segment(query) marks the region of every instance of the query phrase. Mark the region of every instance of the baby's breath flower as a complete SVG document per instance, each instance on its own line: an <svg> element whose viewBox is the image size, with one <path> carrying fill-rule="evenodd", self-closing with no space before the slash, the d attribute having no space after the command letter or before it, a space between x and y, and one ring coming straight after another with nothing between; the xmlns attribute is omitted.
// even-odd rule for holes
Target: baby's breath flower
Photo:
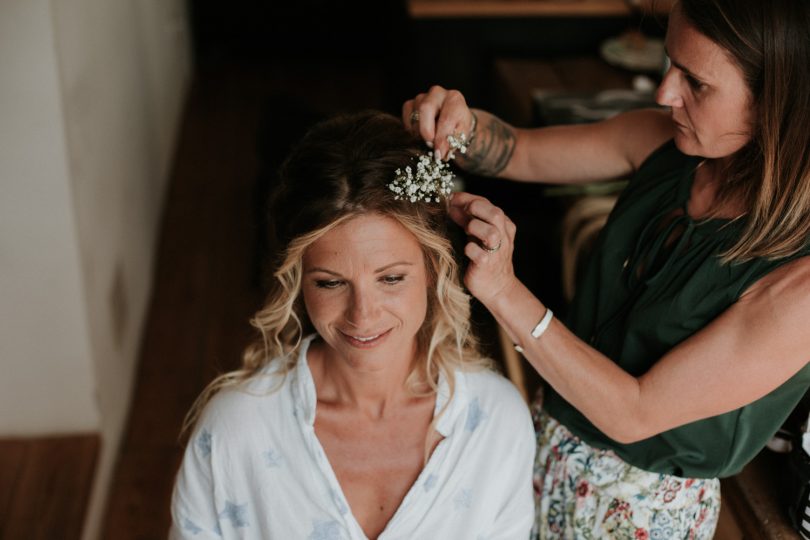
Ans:
<svg viewBox="0 0 810 540"><path fill-rule="evenodd" d="M453 175L448 164L428 154L420 154L417 158L415 173L411 166L406 166L404 170L396 169L394 180L388 184L388 188L395 193L395 200L406 199L412 202L422 201L427 202L440 202L440 196L448 196L452 193Z"/></svg>
<svg viewBox="0 0 810 540"><path fill-rule="evenodd" d="M466 154L469 144L472 139L468 140L466 134L462 132L458 136L454 135L448 135L447 138L451 148L451 150L448 155L448 159L455 159L455 150L457 150L462 154Z"/></svg>

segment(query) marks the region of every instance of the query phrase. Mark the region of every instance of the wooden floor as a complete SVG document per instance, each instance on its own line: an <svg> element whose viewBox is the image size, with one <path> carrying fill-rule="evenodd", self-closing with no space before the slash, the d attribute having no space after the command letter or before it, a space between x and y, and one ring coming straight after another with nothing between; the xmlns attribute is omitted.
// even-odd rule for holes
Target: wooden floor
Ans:
<svg viewBox="0 0 810 540"><path fill-rule="evenodd" d="M93 479L100 443L98 434L16 439L0 439L0 539L7 540L25 539L30 540L72 539L80 537Z"/></svg>
<svg viewBox="0 0 810 540"><path fill-rule="evenodd" d="M247 321L262 301L259 255L262 249L259 208L269 175L262 173L283 154L290 138L315 117L344 109L379 107L379 78L373 70L348 66L302 66L295 68L266 69L225 67L201 70L191 91L179 140L164 215L152 299L144 337L130 419L116 469L101 539L165 539L170 522L169 505L175 473L181 458L182 442L177 439L184 416L204 385L218 373L238 366L241 351L253 335Z"/></svg>

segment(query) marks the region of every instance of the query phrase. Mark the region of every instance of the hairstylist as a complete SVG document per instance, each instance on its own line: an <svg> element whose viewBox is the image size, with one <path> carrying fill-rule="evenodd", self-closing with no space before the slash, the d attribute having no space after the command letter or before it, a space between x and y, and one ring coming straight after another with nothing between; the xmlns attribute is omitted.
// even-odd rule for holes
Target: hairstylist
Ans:
<svg viewBox="0 0 810 540"><path fill-rule="evenodd" d="M445 158L449 150L447 138L465 133L469 148L455 160L461 168L480 174L522 181L567 184L631 177L598 240L566 321L560 321L515 277L511 263L515 227L502 211L481 197L465 193L454 195L451 214L472 238L464 252L471 262L464 281L469 289L492 313L552 389L536 409L538 452L534 474L538 494L535 533L538 537L685 538L712 538L720 502L718 478L735 474L766 444L808 388L810 351L810 242L810 69L810 3L802 0L681 0L671 13L665 46L672 63L657 92L657 101L670 110L630 112L596 124L517 130L487 112L469 109L461 93L436 87L403 104L403 121Z"/></svg>

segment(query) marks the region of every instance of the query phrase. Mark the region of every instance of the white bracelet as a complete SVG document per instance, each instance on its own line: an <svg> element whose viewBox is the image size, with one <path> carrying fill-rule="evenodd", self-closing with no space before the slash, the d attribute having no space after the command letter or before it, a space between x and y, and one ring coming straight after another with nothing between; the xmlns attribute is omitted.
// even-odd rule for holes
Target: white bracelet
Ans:
<svg viewBox="0 0 810 540"><path fill-rule="evenodd" d="M547 329L553 317L553 313L551 309L547 308L544 315L534 328L532 330L530 334L534 339L538 339ZM523 353L524 349L519 345L514 346L516 351Z"/></svg>

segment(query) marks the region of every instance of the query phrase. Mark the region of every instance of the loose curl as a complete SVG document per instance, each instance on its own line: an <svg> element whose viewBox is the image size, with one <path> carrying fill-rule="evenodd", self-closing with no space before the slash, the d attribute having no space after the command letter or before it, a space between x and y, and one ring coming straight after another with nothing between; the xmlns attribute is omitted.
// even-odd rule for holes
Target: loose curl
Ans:
<svg viewBox="0 0 810 540"><path fill-rule="evenodd" d="M417 353L419 357L405 384L414 395L430 395L437 392L440 373L447 380L452 396L455 386L454 372L491 368L491 362L481 355L470 325L470 299L461 286L458 267L447 231L447 203L428 203L397 200L386 185L394 178L396 169L410 165L420 150L420 141L407 132L395 117L377 111L338 116L316 125L293 150L281 168L280 183L271 201L275 237L280 248L267 301L250 321L260 335L244 352L240 369L219 376L209 384L194 404L184 423L183 432L193 425L206 403L221 389L237 386L262 373L274 362L272 373L279 383L296 366L302 339L314 330L305 310L301 293L302 259L307 248L334 228L358 216L376 214L396 220L416 238L423 252L427 276L428 306L425 320L417 335Z"/></svg>

